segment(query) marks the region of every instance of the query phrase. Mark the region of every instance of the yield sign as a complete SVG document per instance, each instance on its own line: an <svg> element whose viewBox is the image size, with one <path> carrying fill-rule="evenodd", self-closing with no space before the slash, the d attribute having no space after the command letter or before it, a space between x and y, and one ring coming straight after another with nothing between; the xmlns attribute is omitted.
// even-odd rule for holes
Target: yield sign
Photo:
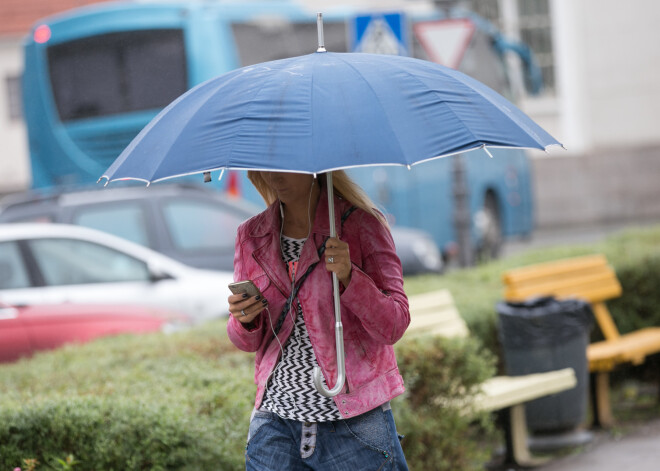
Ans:
<svg viewBox="0 0 660 471"><path fill-rule="evenodd" d="M448 19L444 20L418 22L413 25L414 33L424 50L432 61L452 68L457 69L461 62L474 33L475 27L474 23L468 19Z"/></svg>

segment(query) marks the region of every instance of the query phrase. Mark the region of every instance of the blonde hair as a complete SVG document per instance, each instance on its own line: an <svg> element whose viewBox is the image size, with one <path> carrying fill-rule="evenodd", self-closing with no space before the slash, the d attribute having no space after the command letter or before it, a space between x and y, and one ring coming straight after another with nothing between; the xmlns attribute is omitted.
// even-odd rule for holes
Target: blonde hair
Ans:
<svg viewBox="0 0 660 471"><path fill-rule="evenodd" d="M336 194L353 205L363 210L377 218L384 226L389 228L387 221L381 212L377 210L375 205L372 201L360 186L352 180L344 170L337 170L332 172L333 189ZM277 200L276 192L267 184L263 177L262 172L258 171L248 171L248 177L268 206ZM322 188L326 188L326 174L319 174L318 179Z"/></svg>

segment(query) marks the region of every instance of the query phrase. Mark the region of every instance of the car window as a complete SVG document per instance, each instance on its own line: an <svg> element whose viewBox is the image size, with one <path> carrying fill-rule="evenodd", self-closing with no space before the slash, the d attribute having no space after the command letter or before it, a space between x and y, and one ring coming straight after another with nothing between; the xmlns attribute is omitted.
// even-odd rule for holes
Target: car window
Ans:
<svg viewBox="0 0 660 471"><path fill-rule="evenodd" d="M185 200L169 201L163 204L163 212L166 224L171 235L173 244L180 250L221 249L233 248L238 227L244 218L219 205L215 205L196 200Z"/></svg>
<svg viewBox="0 0 660 471"><path fill-rule="evenodd" d="M37 264L43 275L45 283L50 286L59 285L113 282L144 281L149 280L149 271L145 262L104 246L90 242L63 238L58 238L33 240L29 243Z"/></svg>
<svg viewBox="0 0 660 471"><path fill-rule="evenodd" d="M147 231L145 218L143 209L139 204L127 202L120 205L116 205L105 207L82 207L76 210L72 219L73 223L79 225L103 231L129 240L142 245L148 245Z"/></svg>
<svg viewBox="0 0 660 471"><path fill-rule="evenodd" d="M12 289L25 288L30 286L29 277L21 255L19 250L18 243L12 241L0 243L0 289Z"/></svg>

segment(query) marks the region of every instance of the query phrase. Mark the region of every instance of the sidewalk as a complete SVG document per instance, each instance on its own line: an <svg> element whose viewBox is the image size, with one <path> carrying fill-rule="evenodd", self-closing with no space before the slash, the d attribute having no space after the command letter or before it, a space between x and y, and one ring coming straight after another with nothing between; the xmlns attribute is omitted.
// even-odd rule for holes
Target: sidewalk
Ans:
<svg viewBox="0 0 660 471"><path fill-rule="evenodd" d="M625 430L620 438L610 431L600 431L596 433L593 441L588 445L572 454L554 459L546 465L534 469L538 471L654 471L660 470L660 419L655 419Z"/></svg>

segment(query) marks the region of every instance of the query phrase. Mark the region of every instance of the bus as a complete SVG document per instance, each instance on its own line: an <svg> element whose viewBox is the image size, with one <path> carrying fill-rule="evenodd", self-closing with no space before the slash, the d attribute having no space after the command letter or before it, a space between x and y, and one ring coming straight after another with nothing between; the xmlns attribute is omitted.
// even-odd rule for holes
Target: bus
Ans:
<svg viewBox="0 0 660 471"><path fill-rule="evenodd" d="M188 89L224 72L255 63L314 52L317 46L316 14L295 2L284 0L258 1L221 1L209 2L107 2L70 10L36 22L24 43L23 105L28 134L33 189L94 183L140 130L165 106ZM529 235L533 228L533 207L529 159L522 150L493 149L494 159L482 154L442 158L409 169L393 167L356 169L349 171L395 224L427 230L444 253L453 253L458 242L468 246L470 255L495 256L505 238ZM506 96L511 96L504 51L528 52L524 45L509 42L484 20L468 12L431 9L413 13L401 12L409 32L405 39L407 53L414 57L434 60L434 35L425 34L436 21L460 21L471 28L456 67ZM360 12L341 7L324 12L325 49L342 53L353 49L355 22ZM242 196L253 203L261 203L260 197L240 173ZM534 84L533 66L526 69L529 83ZM221 189L225 182L212 183Z"/></svg>

